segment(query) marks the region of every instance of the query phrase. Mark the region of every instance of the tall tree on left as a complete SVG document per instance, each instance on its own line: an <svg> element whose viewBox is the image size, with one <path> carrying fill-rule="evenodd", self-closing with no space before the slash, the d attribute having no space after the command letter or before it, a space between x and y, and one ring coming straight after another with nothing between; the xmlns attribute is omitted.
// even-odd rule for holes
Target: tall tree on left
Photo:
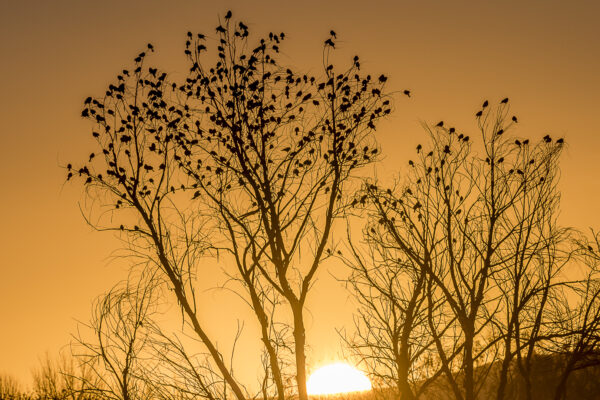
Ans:
<svg viewBox="0 0 600 400"><path fill-rule="evenodd" d="M297 380L294 390L301 400L306 400L306 335L304 316L306 301L320 265L328 255L334 222L343 215L345 202L357 169L374 161L379 153L373 135L378 120L391 112L390 100L385 93L386 76L361 75L359 59L356 55L340 73L331 63L335 32L323 44L323 72L319 77L301 74L279 64L276 58L285 35L272 33L250 46L248 26L242 22L233 23L229 11L212 37L188 32L184 52L191 66L184 82L172 82L167 73L146 65L146 53L154 51L152 44L135 58L134 70L124 70L101 98L86 98L82 116L92 121L99 151L89 155L89 162L75 168L68 165L68 177L81 177L94 209L103 211L92 223L100 229L121 233L136 255L144 255L161 272L180 305L183 316L205 347L210 368L222 376L223 390L230 389L238 400L247 399L248 392L236 377L197 313L195 291L201 258L213 249L230 256L236 269L231 274L256 317L266 358L268 387L274 388L266 396L281 399L291 389L284 378L289 373ZM208 57L211 40L217 53Z"/></svg>

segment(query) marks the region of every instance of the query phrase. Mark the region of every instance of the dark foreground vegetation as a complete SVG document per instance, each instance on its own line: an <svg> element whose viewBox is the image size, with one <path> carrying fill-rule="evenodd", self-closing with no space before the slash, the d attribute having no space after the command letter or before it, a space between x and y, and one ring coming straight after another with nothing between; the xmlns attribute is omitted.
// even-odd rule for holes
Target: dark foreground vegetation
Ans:
<svg viewBox="0 0 600 400"><path fill-rule="evenodd" d="M392 112L394 95L386 91L387 75L363 73L358 55L348 59L341 69L334 65L335 31L324 41L322 73L312 76L280 64L277 57L286 35L272 32L262 39L251 39L248 26L228 13L211 34L187 32L184 51L189 67L181 81L147 62L154 48L150 43L134 60L133 66L122 70L102 95L86 98L81 116L91 121L93 148L76 163L66 165L67 179L79 182L84 189L87 221L100 231L110 231L123 240L122 258L132 266L129 280L119 284L94 304L92 318L71 343L69 363L53 368L49 385L36 383L33 396L61 396L127 400L148 399L309 399L306 391L307 369L306 304L323 263L332 257L345 264L348 272L347 287L357 302L355 325L340 332L350 358L368 373L376 389L371 396L398 399L556 399L597 397L600 332L599 236L560 224L560 157L566 142L547 133L540 140L515 135L518 118L512 114L509 98L486 101L474 113L474 129L458 129L443 121L424 125L427 137L393 182L379 182L364 169L378 161L381 151L374 137L378 122ZM230 278L226 286L245 300L255 325L262 355L256 364L262 366L255 382L242 382L233 353L241 349L219 347L200 311L198 282L207 279L206 268L218 264ZM169 330L160 321L165 312L180 320L180 330Z"/></svg>
<svg viewBox="0 0 600 400"><path fill-rule="evenodd" d="M91 390L87 392L84 388L72 386L75 381L68 379L52 370L54 364L46 362L43 368L36 372L33 388L26 389L16 380L4 375L0 377L0 399L5 400L100 400L106 397ZM532 378L534 399L554 399L557 391L561 373L564 369L568 355L534 356ZM580 399L591 400L600 399L600 367L596 366L574 371L567 384L568 399ZM308 396L312 400L398 400L398 392L391 388L378 388L371 391L319 396ZM420 398L424 400L450 400L454 398L446 382L442 378L431 385ZM484 379L484 383L478 397L482 399L490 399L495 398L495 391L498 384L497 373L500 366L496 364L490 371ZM507 392L508 398L518 400L528 398L523 382L515 375L509 382L507 386ZM159 400L168 399L184 399L186 396L176 396L164 397L157 393L148 393L142 398ZM290 399L297 398L291 395Z"/></svg>

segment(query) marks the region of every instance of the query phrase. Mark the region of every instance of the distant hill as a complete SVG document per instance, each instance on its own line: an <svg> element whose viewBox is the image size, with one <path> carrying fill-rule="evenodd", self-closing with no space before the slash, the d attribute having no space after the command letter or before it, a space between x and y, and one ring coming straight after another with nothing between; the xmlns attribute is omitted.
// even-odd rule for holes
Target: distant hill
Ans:
<svg viewBox="0 0 600 400"><path fill-rule="evenodd" d="M558 355L550 356L536 356L533 362L532 380L533 400L553 400L556 388L562 368L562 358ZM567 388L567 400L600 400L600 365L572 372L569 378ZM377 389L372 391L348 393L324 396L310 396L315 400L398 400L397 395L393 389ZM490 368L489 364L478 369L482 372L490 370L477 397L481 400L495 400L500 364L498 363ZM419 400L455 400L452 392L445 379L441 378L431 384ZM513 379L508 384L505 399L510 400L525 400L524 387L516 369L516 364L512 363L511 370Z"/></svg>

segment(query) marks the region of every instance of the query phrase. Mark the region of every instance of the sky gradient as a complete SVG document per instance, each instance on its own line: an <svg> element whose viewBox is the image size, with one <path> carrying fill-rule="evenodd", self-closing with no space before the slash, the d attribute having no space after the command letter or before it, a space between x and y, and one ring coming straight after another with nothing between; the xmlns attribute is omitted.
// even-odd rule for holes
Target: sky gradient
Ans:
<svg viewBox="0 0 600 400"><path fill-rule="evenodd" d="M47 351L53 354L68 343L78 321L88 319L91 301L125 276L127 264L110 256L119 245L109 234L96 233L85 223L78 205L82 198L80 185L64 184L66 162L83 158L93 147L88 123L80 118L82 102L89 95L99 95L122 68L131 66L133 58L150 42L157 48L151 62L176 75L184 70L183 46L188 29L213 35L218 16L230 9L252 29L254 35L282 31L287 35L280 61L319 73L323 42L332 28L338 33L336 58L344 62L359 53L363 68L373 74L386 73L391 91L412 90L412 98L397 94L394 114L380 125L377 136L385 157L375 173L384 180L403 170L417 143L426 139L421 123L443 121L475 136L475 114L484 99L494 102L510 96L512 110L520 119L514 134L538 140L546 134L565 138L567 147L562 159L562 223L579 229L600 228L600 172L599 155L600 66L600 3L596 1L362 1L176 1L140 0L90 2L78 0L30 1L0 2L0 195L0 372L8 372L26 382L39 357ZM330 263L322 269L308 308L320 308L308 318L308 333L312 365L334 359L341 349L334 330L352 322L346 292L332 276L340 273L339 266ZM235 324L217 324L220 302L241 315L243 306L225 294L212 291L205 293L204 318L215 321L213 333L232 337Z"/></svg>

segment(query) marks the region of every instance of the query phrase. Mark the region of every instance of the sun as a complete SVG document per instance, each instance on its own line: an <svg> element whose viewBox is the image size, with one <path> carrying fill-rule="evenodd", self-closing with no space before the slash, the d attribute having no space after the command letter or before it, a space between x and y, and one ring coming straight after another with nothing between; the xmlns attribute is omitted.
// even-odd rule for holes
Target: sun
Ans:
<svg viewBox="0 0 600 400"><path fill-rule="evenodd" d="M345 363L336 363L324 366L312 373L307 382L307 391L309 395L325 395L349 392L366 391L371 389L371 382L361 371Z"/></svg>

